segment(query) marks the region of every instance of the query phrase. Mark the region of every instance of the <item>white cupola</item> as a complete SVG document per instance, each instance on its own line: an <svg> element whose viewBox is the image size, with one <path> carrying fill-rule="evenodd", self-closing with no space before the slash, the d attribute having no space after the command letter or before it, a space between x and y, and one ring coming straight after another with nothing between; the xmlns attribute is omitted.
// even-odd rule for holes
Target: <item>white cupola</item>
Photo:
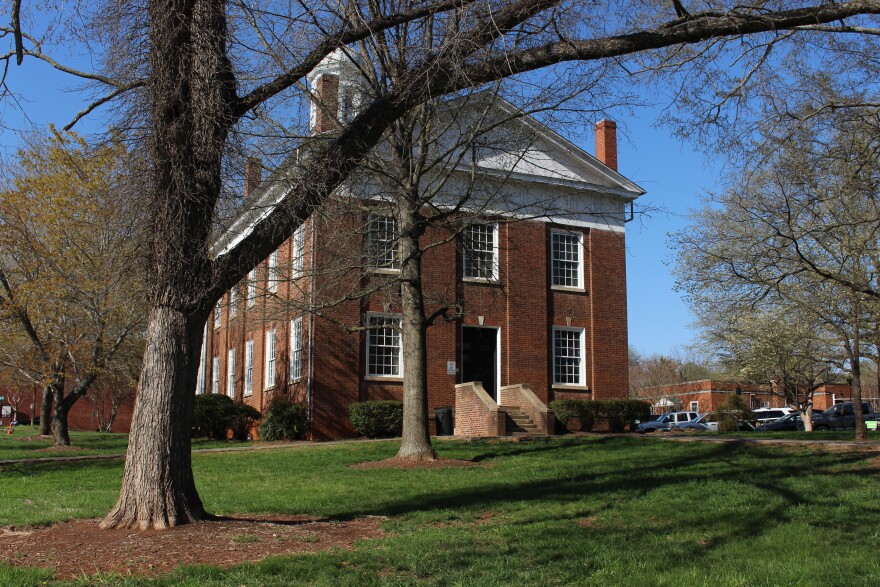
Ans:
<svg viewBox="0 0 880 587"><path fill-rule="evenodd" d="M311 94L310 117L309 127L313 135L337 129L340 123L344 123L354 117L361 102L362 93L361 72L349 52L342 49L336 49L319 63L306 77Z"/></svg>

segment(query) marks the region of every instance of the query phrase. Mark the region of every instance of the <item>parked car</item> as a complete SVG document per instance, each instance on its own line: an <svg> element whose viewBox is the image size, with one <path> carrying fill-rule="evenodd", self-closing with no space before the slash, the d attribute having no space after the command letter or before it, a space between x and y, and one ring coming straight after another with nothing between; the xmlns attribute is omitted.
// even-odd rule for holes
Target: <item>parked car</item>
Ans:
<svg viewBox="0 0 880 587"><path fill-rule="evenodd" d="M824 430L831 430L854 429L855 425L854 406L853 402L844 402L846 403L837 404L826 410L818 414L814 413L812 418L813 426L813 430L817 431ZM877 420L877 415L874 411L871 404L867 402L862 402L864 420Z"/></svg>
<svg viewBox="0 0 880 587"><path fill-rule="evenodd" d="M699 418L700 414L696 412L672 412L659 415L651 420L638 422L635 431L642 433L662 431L669 431L672 424L685 423Z"/></svg>
<svg viewBox="0 0 880 587"><path fill-rule="evenodd" d="M782 407L780 408L761 408L753 410L753 421L757 427L758 426L778 420L783 417L793 413L798 413L794 409L787 407Z"/></svg>
<svg viewBox="0 0 880 587"><path fill-rule="evenodd" d="M775 421L763 424L757 427L757 431L761 432L770 431L804 431L804 424L801 416L797 413L790 413Z"/></svg>
<svg viewBox="0 0 880 587"><path fill-rule="evenodd" d="M670 430L680 432L707 432L711 430L707 425L701 422L702 418L696 420L692 420L685 422L670 424Z"/></svg>
<svg viewBox="0 0 880 587"><path fill-rule="evenodd" d="M706 426L711 432L718 432L719 430L718 415L714 412L710 412L701 417L698 422ZM738 422L737 431L754 431L755 427L750 423L742 420Z"/></svg>

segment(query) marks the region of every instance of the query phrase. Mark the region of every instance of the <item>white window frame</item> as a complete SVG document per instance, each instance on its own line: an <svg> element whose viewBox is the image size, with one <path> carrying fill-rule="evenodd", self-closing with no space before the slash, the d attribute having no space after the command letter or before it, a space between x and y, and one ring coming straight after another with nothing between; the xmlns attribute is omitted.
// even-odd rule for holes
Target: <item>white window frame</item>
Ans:
<svg viewBox="0 0 880 587"><path fill-rule="evenodd" d="M689 404L689 410L692 412L699 412L699 402L697 401L690 401Z"/></svg>
<svg viewBox="0 0 880 587"><path fill-rule="evenodd" d="M229 292L229 318L231 319L237 317L238 305L237 287L233 287Z"/></svg>
<svg viewBox="0 0 880 587"><path fill-rule="evenodd" d="M277 249L272 252L268 258L267 264L268 272L267 270L268 291L272 293L277 292L280 280L279 273L279 252Z"/></svg>
<svg viewBox="0 0 880 587"><path fill-rule="evenodd" d="M365 343L366 351L366 377L370 379L386 379L397 380L402 379L403 373L402 315L397 314L368 312L366 316L367 326L372 326L374 319L390 319L396 322L398 328L396 329L398 345L397 352L397 372L392 374L376 373L371 372L371 360L373 353L372 337L379 329L368 328L366 331L366 339Z"/></svg>
<svg viewBox="0 0 880 587"><path fill-rule="evenodd" d="M252 269L247 275L246 281L247 297L247 307L251 307L255 305L257 296L256 273L256 269Z"/></svg>
<svg viewBox="0 0 880 587"><path fill-rule="evenodd" d="M367 228L366 251L366 257L368 266L372 271L381 272L398 273L400 269L400 261L398 257L398 230L396 218L390 214L383 214L376 212L371 212L368 216ZM388 222L392 223L393 227L391 245L389 249L387 241L383 240L385 251L390 251L391 257L390 262L386 261L380 262L374 251L377 231L374 231L374 223L379 221Z"/></svg>
<svg viewBox="0 0 880 587"><path fill-rule="evenodd" d="M215 330L220 328L222 321L222 299L216 303L213 314L213 327Z"/></svg>
<svg viewBox="0 0 880 587"><path fill-rule="evenodd" d="M275 329L265 332L264 374L263 389L268 390L275 387L276 371L276 353L277 333Z"/></svg>
<svg viewBox="0 0 880 587"><path fill-rule="evenodd" d="M305 253L304 249L305 241L305 223L303 223L294 231L293 242L292 269L292 275L294 279L300 277L304 271L304 263Z"/></svg>
<svg viewBox="0 0 880 587"><path fill-rule="evenodd" d="M497 223L475 223L465 227L463 235L463 279L467 281L492 282L498 281L499 271L499 231ZM473 268L473 259L468 257L474 252L472 245L473 239L471 238L472 230L476 227L491 227L492 243L491 276L479 275L469 275L469 271ZM482 249L480 252L489 252Z"/></svg>
<svg viewBox="0 0 880 587"><path fill-rule="evenodd" d="M294 318L290 323L290 379L292 383L298 381L302 378L303 338L303 321L302 317Z"/></svg>
<svg viewBox="0 0 880 587"><path fill-rule="evenodd" d="M203 337L199 363L199 367L197 377L197 383L196 394L199 395L204 394L206 382L205 383L206 373L207 347L207 339L208 325L206 321L203 327Z"/></svg>
<svg viewBox="0 0 880 587"><path fill-rule="evenodd" d="M227 350L227 371L226 394L230 397L234 399L235 395L235 372L236 350L234 347Z"/></svg>
<svg viewBox="0 0 880 587"><path fill-rule="evenodd" d="M577 327L568 327L554 326L551 333L553 349L552 360L553 385L556 387L566 387L585 388L586 384L585 329ZM557 345L556 332L573 332L578 334L579 346L579 359L578 382L559 381L558 376L556 363L557 357Z"/></svg>
<svg viewBox="0 0 880 587"><path fill-rule="evenodd" d="M212 360L212 387L211 394L218 394L220 390L220 356L214 356Z"/></svg>
<svg viewBox="0 0 880 587"><path fill-rule="evenodd" d="M254 355L254 340L247 340L245 346L245 362L244 385L243 395L246 397L251 396L253 391L253 377Z"/></svg>
<svg viewBox="0 0 880 587"><path fill-rule="evenodd" d="M584 278L584 244L583 239L585 235L581 232L552 229L551 231L550 246L550 260L551 288L558 289L576 291L585 291ZM554 263L559 262L570 262L570 260L564 259L557 259L555 256L555 240L560 237L573 237L577 239L577 274L578 286L557 283L557 277L554 271Z"/></svg>

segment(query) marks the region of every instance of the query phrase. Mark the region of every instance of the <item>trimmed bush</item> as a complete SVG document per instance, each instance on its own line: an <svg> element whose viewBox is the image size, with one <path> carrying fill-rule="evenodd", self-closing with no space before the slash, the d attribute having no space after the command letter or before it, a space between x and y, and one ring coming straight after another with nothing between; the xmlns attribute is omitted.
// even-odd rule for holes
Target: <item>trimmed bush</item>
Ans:
<svg viewBox="0 0 880 587"><path fill-rule="evenodd" d="M259 430L261 439L268 441L301 439L309 427L308 416L308 411L305 405L295 403L285 396L275 396L271 400Z"/></svg>
<svg viewBox="0 0 880 587"><path fill-rule="evenodd" d="M567 428L569 420L577 417L580 421L580 431L591 431L594 427L597 415L597 402L586 400L557 400L550 402L549 406L555 413L558 420Z"/></svg>
<svg viewBox="0 0 880 587"><path fill-rule="evenodd" d="M403 405L400 401L387 400L389 401L371 401L354 403L349 406L350 419L354 428L359 434L372 438L394 437L402 435Z"/></svg>
<svg viewBox="0 0 880 587"><path fill-rule="evenodd" d="M219 440L226 440L232 413L235 408L233 400L226 395L214 394L202 394L196 396L194 408L192 433L193 437L206 437Z"/></svg>
<svg viewBox="0 0 880 587"><path fill-rule="evenodd" d="M231 413L229 424L232 431L233 440L246 441L256 421L260 419L261 414L258 410L249 405L241 403L242 404L235 404Z"/></svg>
<svg viewBox="0 0 880 587"><path fill-rule="evenodd" d="M642 400L558 400L550 403L550 408L554 410L558 419L567 427L567 421L572 418L579 418L581 422L581 431L591 431L597 420L603 418L608 422L609 432L621 432L625 430L627 425L637 419L647 419L650 414L650 405Z"/></svg>

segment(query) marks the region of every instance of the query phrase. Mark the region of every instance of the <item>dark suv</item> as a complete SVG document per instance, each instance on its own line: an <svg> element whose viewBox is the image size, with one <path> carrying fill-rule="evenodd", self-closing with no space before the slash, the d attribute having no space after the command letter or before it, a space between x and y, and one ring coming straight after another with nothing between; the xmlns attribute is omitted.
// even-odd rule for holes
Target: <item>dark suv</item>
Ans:
<svg viewBox="0 0 880 587"><path fill-rule="evenodd" d="M812 418L813 430L817 431L824 430L831 430L854 429L855 425L854 405L852 401L844 403L837 404L823 412L818 414L814 413ZM876 416L870 403L862 402L864 420L874 420Z"/></svg>

